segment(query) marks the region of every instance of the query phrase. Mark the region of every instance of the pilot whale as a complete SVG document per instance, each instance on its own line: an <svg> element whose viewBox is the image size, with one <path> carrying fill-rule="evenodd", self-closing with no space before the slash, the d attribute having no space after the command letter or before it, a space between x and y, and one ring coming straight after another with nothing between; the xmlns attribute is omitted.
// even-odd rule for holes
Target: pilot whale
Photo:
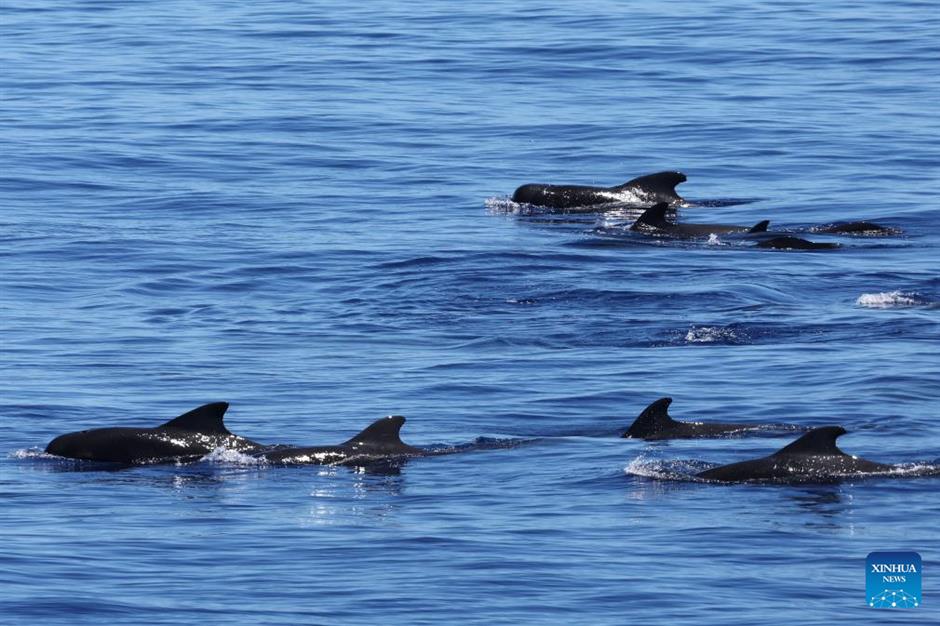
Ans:
<svg viewBox="0 0 940 626"><path fill-rule="evenodd" d="M739 435L760 430L765 431L769 429L795 429L800 427L784 424L682 422L674 420L668 413L668 408L672 402L672 398L665 397L657 400L644 409L629 428L620 437L625 438L640 438L648 440L657 440L683 438L704 438Z"/></svg>
<svg viewBox="0 0 940 626"><path fill-rule="evenodd" d="M301 447L278 447L261 453L268 462L287 464L348 465L360 465L396 459L420 456L429 456L437 453L405 444L400 438L400 431L406 420L404 416L389 416L377 420L346 442L336 445Z"/></svg>
<svg viewBox="0 0 940 626"><path fill-rule="evenodd" d="M624 196L629 194L633 202L665 202L673 205L683 201L674 188L687 180L686 175L676 171L665 171L635 178L621 185L610 187L603 187L578 185L526 184L517 188L511 198L513 202L534 205L556 209L570 209L578 207L587 207L624 201Z"/></svg>
<svg viewBox="0 0 940 626"><path fill-rule="evenodd" d="M648 209L638 217L629 230L682 238L706 237L712 234L745 233L749 234L766 232L770 221L764 220L750 227L724 224L717 224L675 223L667 220L666 215L670 208L667 202L660 202Z"/></svg>
<svg viewBox="0 0 940 626"><path fill-rule="evenodd" d="M93 429L65 434L55 438L48 445L45 451L50 454L74 459L134 464L195 460L222 446L244 452L260 449L261 445L232 433L224 426L223 417L229 405L225 401L203 405L154 428L141 428L119 427Z"/></svg>
<svg viewBox="0 0 940 626"><path fill-rule="evenodd" d="M785 447L770 456L721 466L699 473L698 478L726 482L756 481L799 482L816 482L874 473L884 473L896 469L895 466L875 462L848 455L836 446L836 439L847 432L842 426L828 426L813 429Z"/></svg>

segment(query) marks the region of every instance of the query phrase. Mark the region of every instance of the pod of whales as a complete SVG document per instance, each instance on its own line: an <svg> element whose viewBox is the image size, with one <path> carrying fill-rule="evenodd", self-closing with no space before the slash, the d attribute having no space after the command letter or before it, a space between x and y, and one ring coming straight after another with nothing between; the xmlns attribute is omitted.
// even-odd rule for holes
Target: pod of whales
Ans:
<svg viewBox="0 0 940 626"><path fill-rule="evenodd" d="M848 455L836 446L836 439L847 432L842 426L826 426L811 430L793 442L770 456L721 466L701 472L697 476L704 479L723 482L761 481L784 482L817 482L870 474L886 473L895 470L895 466L875 462Z"/></svg>
<svg viewBox="0 0 940 626"><path fill-rule="evenodd" d="M200 458L218 447L224 447L244 452L250 452L260 449L261 445L230 432L223 423L223 417L229 406L227 402L217 402L201 406L153 428L112 427L87 430L65 434L53 439L45 449L47 453L73 459L133 464L193 460Z"/></svg>
<svg viewBox="0 0 940 626"><path fill-rule="evenodd" d="M676 171L665 171L635 178L621 185L610 187L602 187L578 185L526 184L517 188L511 198L513 202L540 206L555 209L571 209L579 207L588 207L624 201L624 196L629 196L628 200L641 203L660 202L675 204L683 201L674 188L687 180L686 175Z"/></svg>
<svg viewBox="0 0 940 626"><path fill-rule="evenodd" d="M72 432L54 438L45 449L46 453L72 459L118 463L128 465L198 460L218 448L234 450L279 465L367 465L416 457L446 454L473 446L443 449L421 448L404 443L399 435L406 418L392 415L377 420L345 442L334 445L300 446L285 445L265 446L230 432L222 422L229 403L209 403L152 428L109 427ZM839 247L838 243L809 241L798 237L768 233L768 219L751 226L725 224L679 223L666 218L675 215L675 206L683 201L674 188L687 179L681 172L668 171L642 176L615 187L572 185L526 184L517 188L511 198L515 202L566 211L590 211L611 203L655 203L638 217L629 230L659 236L688 238L737 233L759 237L758 248L793 250L825 250ZM847 455L836 446L836 439L847 431L839 425L815 428L770 456L716 467L697 474L698 479L720 482L764 481L779 482L830 481L839 478L895 472L900 468ZM667 411L673 399L664 396L646 407L621 437L654 440L724 437L783 429L796 430L802 427L786 424L683 422L674 420ZM840 235L881 236L899 234L900 230L865 221L830 224L811 228L810 232ZM932 467L917 475L940 475L940 468Z"/></svg>
<svg viewBox="0 0 940 626"><path fill-rule="evenodd" d="M643 410L633 423L620 437L627 438L639 438L649 440L657 440L683 438L704 438L737 435L782 428L793 429L799 428L791 425L773 424L738 423L679 422L670 417L668 410L673 398L665 397L655 401Z"/></svg>
<svg viewBox="0 0 940 626"><path fill-rule="evenodd" d="M221 421L229 404L218 402L201 406L154 428L110 427L69 433L55 438L46 447L46 453L73 459L134 465L155 463L196 461L220 447L245 453L273 464L294 465L343 465L365 467L397 466L399 462L415 457L434 456L478 448L494 447L484 443L439 449L414 447L401 441L400 431L406 420L401 416L389 416L378 420L345 442L335 445L305 446L265 446L231 433ZM825 482L850 477L873 475L940 476L940 466L926 466L916 471L849 456L836 447L835 440L847 431L840 426L827 426L811 430L792 443L770 456L717 467L698 473L697 478L718 482ZM794 429L798 426L779 424L679 422L667 415L672 399L665 397L655 401L642 412L622 437L653 440L731 436L775 429Z"/></svg>

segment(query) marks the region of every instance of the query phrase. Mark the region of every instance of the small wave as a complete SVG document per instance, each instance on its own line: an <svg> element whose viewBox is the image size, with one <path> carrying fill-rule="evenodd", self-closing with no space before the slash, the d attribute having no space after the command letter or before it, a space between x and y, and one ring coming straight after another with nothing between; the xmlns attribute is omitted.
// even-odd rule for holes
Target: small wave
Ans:
<svg viewBox="0 0 940 626"><path fill-rule="evenodd" d="M536 443L541 440L537 438L503 437L490 437L480 436L470 442L458 444L434 444L421 446L425 453L432 456L445 455L463 452L508 449L516 448L525 445Z"/></svg>
<svg viewBox="0 0 940 626"><path fill-rule="evenodd" d="M856 305L869 308L881 308L904 307L925 305L928 302L918 294L911 292L903 292L899 290L879 293L863 294L857 298Z"/></svg>
<svg viewBox="0 0 940 626"><path fill-rule="evenodd" d="M895 476L924 477L931 476L940 476L940 464L921 462L913 462L895 465L892 470L882 473L882 475Z"/></svg>

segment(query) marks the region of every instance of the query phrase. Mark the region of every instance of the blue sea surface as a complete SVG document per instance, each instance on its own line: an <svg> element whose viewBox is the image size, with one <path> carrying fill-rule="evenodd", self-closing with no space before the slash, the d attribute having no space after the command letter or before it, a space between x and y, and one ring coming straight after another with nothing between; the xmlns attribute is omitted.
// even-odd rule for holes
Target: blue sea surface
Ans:
<svg viewBox="0 0 940 626"><path fill-rule="evenodd" d="M880 462L940 463L940 15L934 2L609 2L426 2L8 1L0 9L0 622L12 624L716 624L936 624L940 618L940 483L936 477L850 480L824 485L719 485L675 479L675 474L772 453L794 436L648 442L617 438L650 401L671 395L676 419L844 425L843 450ZM390 473L342 467L276 467L221 452L194 464L103 468L52 458L41 451L59 433L105 426L155 426L201 403L230 401L226 424L238 434L267 443L338 444L384 414L405 414L404 441L421 445L524 441L413 461ZM508 197L527 182L613 185L660 169L684 171L682 221L752 224L770 218L773 228L844 245L826 253L761 250L742 238L678 241L635 236L608 215L549 215L518 210ZM922 606L908 610L871 610L865 598L865 558L870 551L919 551L924 563ZM904 230L897 238L840 237L801 232L815 224L866 219Z"/></svg>

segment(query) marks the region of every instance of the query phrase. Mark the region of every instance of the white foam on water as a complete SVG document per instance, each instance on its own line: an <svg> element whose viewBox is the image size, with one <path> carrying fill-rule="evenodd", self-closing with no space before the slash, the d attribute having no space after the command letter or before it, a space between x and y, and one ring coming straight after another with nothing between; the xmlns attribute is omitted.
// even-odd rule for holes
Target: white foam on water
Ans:
<svg viewBox="0 0 940 626"><path fill-rule="evenodd" d="M714 327L705 326L701 327L693 327L688 330L685 337L686 343L701 343L728 342L737 340L738 336L733 329L722 327Z"/></svg>
<svg viewBox="0 0 940 626"><path fill-rule="evenodd" d="M918 294L910 292L903 292L899 290L889 292L862 294L856 301L856 305L868 308L887 308L917 306L927 304Z"/></svg>
<svg viewBox="0 0 940 626"><path fill-rule="evenodd" d="M204 456L201 460L206 462L215 463L237 465L249 465L254 466L268 464L265 458L250 455L240 451L222 446L219 446Z"/></svg>
<svg viewBox="0 0 940 626"><path fill-rule="evenodd" d="M8 458L17 459L61 459L64 457L61 457L47 453L43 450L38 448L25 448L23 449L15 450L8 454Z"/></svg>
<svg viewBox="0 0 940 626"><path fill-rule="evenodd" d="M642 457L636 457L623 469L626 474L650 478L663 478L664 474L658 463L649 459Z"/></svg>
<svg viewBox="0 0 940 626"><path fill-rule="evenodd" d="M487 210L492 214L518 214L525 205L520 204L513 201L507 196L500 196L487 198L484 203Z"/></svg>
<svg viewBox="0 0 940 626"><path fill-rule="evenodd" d="M707 468L707 464L703 464L697 461L652 459L640 456L631 461L624 469L624 474L659 480L699 481L697 474Z"/></svg>

